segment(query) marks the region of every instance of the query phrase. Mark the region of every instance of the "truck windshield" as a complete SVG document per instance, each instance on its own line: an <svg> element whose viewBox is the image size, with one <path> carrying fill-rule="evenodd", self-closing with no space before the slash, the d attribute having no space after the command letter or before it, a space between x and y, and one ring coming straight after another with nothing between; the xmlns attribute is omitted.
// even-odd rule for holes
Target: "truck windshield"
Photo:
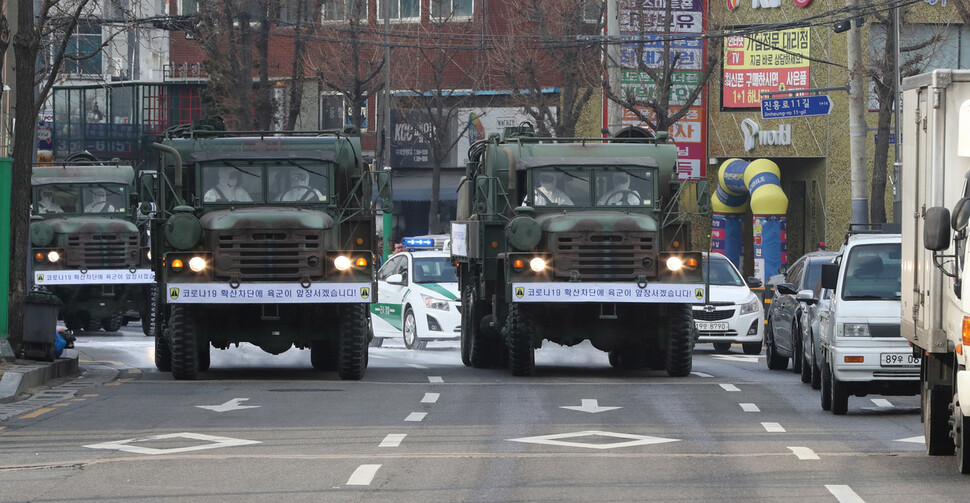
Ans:
<svg viewBox="0 0 970 503"><path fill-rule="evenodd" d="M596 206L651 206L653 202L654 173L650 170L627 168L609 168L595 171L595 180Z"/></svg>
<svg viewBox="0 0 970 503"><path fill-rule="evenodd" d="M34 188L34 211L38 214L102 214L106 213L117 214L127 214L127 187L121 184L99 183L90 184L64 184L39 186Z"/></svg>
<svg viewBox="0 0 970 503"><path fill-rule="evenodd" d="M241 203L262 204L306 204L328 202L328 168L324 165L299 165L295 164L279 165L224 165L208 166L203 169L203 185L206 189L203 199L203 203L222 204L237 204Z"/></svg>
<svg viewBox="0 0 970 503"><path fill-rule="evenodd" d="M843 300L901 300L901 244L897 243L858 245L852 248L844 265L846 272L843 282L842 295Z"/></svg>
<svg viewBox="0 0 970 503"><path fill-rule="evenodd" d="M416 257L413 260L414 265L413 278L414 283L452 283L457 281L455 266L451 261L450 257Z"/></svg>

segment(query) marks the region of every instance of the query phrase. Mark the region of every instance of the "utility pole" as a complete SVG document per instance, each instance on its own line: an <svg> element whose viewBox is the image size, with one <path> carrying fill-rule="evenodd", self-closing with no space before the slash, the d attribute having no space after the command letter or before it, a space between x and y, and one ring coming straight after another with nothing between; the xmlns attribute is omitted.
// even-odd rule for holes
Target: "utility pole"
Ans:
<svg viewBox="0 0 970 503"><path fill-rule="evenodd" d="M384 25L383 29L384 41L384 81L383 112L381 145L380 168L390 170L390 149L391 141L390 114L390 104L391 94L390 85L391 81L390 64L390 44L389 40L391 5L389 1L379 2L383 9ZM382 263L387 260L392 249L391 239L393 238L393 213L384 212L382 219L382 232L383 236Z"/></svg>
<svg viewBox="0 0 970 503"><path fill-rule="evenodd" d="M865 86L862 45L861 40L861 27L863 20L861 16L850 20L851 26L847 33L847 60L849 72L849 124L851 189L852 205L852 224L865 224L869 222L869 206L867 172L866 139L869 130L865 119L867 86ZM846 7L853 13L857 13L859 8L859 0L846 0Z"/></svg>

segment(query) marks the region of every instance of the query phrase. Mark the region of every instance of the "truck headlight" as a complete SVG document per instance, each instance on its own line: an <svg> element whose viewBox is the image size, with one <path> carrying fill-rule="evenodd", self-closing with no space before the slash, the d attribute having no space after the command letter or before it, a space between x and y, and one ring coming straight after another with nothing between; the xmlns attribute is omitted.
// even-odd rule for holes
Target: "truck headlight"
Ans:
<svg viewBox="0 0 970 503"><path fill-rule="evenodd" d="M666 265L667 269L673 272L680 270L683 266L683 262L679 257L673 256L666 259Z"/></svg>
<svg viewBox="0 0 970 503"><path fill-rule="evenodd" d="M340 271L344 271L348 270L351 266L351 260L346 256L341 255L334 259L334 267Z"/></svg>
<svg viewBox="0 0 970 503"><path fill-rule="evenodd" d="M198 273L206 269L206 262L202 257L196 256L190 259L188 265L191 271Z"/></svg>
<svg viewBox="0 0 970 503"><path fill-rule="evenodd" d="M754 313L758 312L760 307L760 302L757 298L747 303L742 305L740 309L740 314L742 315Z"/></svg>
<svg viewBox="0 0 970 503"><path fill-rule="evenodd" d="M60 254L56 251L53 250L48 253L47 257L48 259L51 263L55 263L59 261L60 259Z"/></svg>
<svg viewBox="0 0 970 503"><path fill-rule="evenodd" d="M545 260L539 257L534 257L536 258L531 259L529 263L531 269L535 272L541 272L546 268L546 264Z"/></svg>
<svg viewBox="0 0 970 503"><path fill-rule="evenodd" d="M837 336L852 337L870 337L869 327L867 323L845 323L840 325L839 324Z"/></svg>
<svg viewBox="0 0 970 503"><path fill-rule="evenodd" d="M433 297L427 295L421 294L421 298L423 299L424 303L427 308L445 311L449 311L450 309L448 302L445 300Z"/></svg>

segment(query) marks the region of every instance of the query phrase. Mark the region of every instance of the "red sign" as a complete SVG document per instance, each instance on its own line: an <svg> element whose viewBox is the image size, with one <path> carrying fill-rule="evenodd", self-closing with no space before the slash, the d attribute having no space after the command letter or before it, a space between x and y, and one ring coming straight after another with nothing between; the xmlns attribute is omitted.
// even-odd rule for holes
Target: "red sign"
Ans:
<svg viewBox="0 0 970 503"><path fill-rule="evenodd" d="M811 0L793 0L796 6L801 7L807 7L811 2Z"/></svg>

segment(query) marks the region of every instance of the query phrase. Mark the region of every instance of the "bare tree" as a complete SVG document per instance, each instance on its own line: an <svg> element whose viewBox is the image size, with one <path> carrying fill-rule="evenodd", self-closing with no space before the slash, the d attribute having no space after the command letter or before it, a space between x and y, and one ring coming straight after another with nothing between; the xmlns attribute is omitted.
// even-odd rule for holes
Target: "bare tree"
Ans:
<svg viewBox="0 0 970 503"><path fill-rule="evenodd" d="M502 15L509 28L507 38L497 41L495 53L498 63L512 90L512 101L523 108L534 121L540 136L573 137L582 112L601 84L602 70L599 53L586 42L579 41L579 37L596 35L602 29L605 2L589 0L525 0L518 3L508 3ZM544 88L559 87L558 95L544 93Z"/></svg>
<svg viewBox="0 0 970 503"><path fill-rule="evenodd" d="M304 88L307 78L307 59L309 39L315 31L316 21L321 19L323 6L323 0L292 0L289 5L296 10L296 22L293 32L294 53L291 74L291 84L289 96L289 102L284 129L293 130L299 117L302 107Z"/></svg>

